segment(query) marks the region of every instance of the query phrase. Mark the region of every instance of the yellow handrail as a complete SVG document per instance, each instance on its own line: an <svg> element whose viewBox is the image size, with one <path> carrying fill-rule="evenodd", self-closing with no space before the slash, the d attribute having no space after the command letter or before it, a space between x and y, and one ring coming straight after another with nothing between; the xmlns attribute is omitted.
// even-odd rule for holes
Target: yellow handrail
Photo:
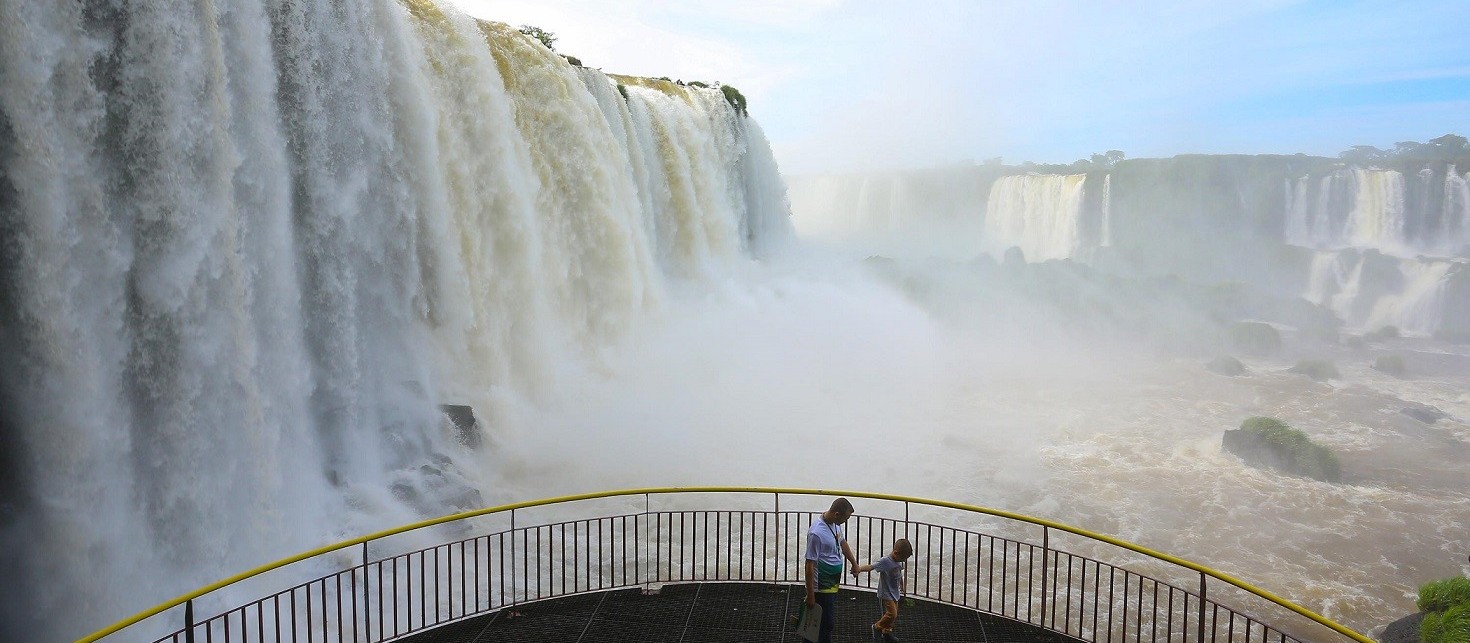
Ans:
<svg viewBox="0 0 1470 643"><path fill-rule="evenodd" d="M638 495L693 493L748 493L840 496L905 502L991 515L1061 530L1137 552L1199 572L1230 584L1283 607L1361 643L1375 643L1372 639L1279 596L1223 572L1116 538L1054 521L1002 510L960 503L898 495L855 491L794 488L716 486L656 487L585 493L508 504L453 514L385 530L300 553L229 577L144 611L81 639L76 643L91 643L162 612L219 589L293 563L341 549L439 524L518 509L593 499Z"/></svg>

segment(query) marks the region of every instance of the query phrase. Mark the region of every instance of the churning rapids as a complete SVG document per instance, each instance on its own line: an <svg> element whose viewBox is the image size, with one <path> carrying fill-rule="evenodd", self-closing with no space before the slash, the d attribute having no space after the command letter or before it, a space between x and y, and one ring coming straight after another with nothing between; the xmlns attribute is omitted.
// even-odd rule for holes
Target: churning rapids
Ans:
<svg viewBox="0 0 1470 643"><path fill-rule="evenodd" d="M576 65L505 25L477 21L428 0L285 0L90 2L0 1L0 400L0 639L73 638L219 578L299 551L429 516L507 501L615 487L702 484L845 487L950 499L1055 518L1211 564L1368 631L1410 610L1416 584L1463 571L1470 533L1470 350L1453 343L1460 291L1440 286L1465 274L1461 226L1430 237L1393 198L1393 177L1354 169L1293 173L1279 181L1277 237L1306 254L1241 278L1250 289L1281 269L1305 318L1342 320L1343 338L1395 322L1406 334L1350 346L1282 316L1283 351L1245 360L1249 375L1228 378L1204 371L1202 359L1229 349L1181 282L1234 278L1201 268L1161 287L1107 249L1150 243L1128 176L951 176L957 188L887 193L885 202L944 220L929 231L859 225L902 251L833 234L832 211L863 215L839 178L792 186L796 213L761 128L717 89L613 75ZM1319 483L1256 470L1219 451L1220 433L1252 414L1283 418L1343 454L1345 484ZM1283 372L1300 355L1335 360L1343 376L1326 384ZM1384 185L1371 212L1352 196L1311 198L1357 181ZM470 432L445 419L439 404L470 404L481 422ZM1380 354L1403 356L1410 375L1397 378L1367 367ZM1398 412L1409 402L1435 406L1447 416L1429 425ZM1204 256L1186 243L1160 256ZM986 259L1016 246L1022 262ZM1445 213L1470 199L1449 189Z"/></svg>

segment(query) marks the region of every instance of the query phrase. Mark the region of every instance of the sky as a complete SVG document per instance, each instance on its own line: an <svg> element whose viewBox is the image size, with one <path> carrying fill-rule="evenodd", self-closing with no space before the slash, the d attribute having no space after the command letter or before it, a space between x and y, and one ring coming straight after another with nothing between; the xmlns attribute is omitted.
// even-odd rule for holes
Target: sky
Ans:
<svg viewBox="0 0 1470 643"><path fill-rule="evenodd" d="M1000 157L1006 162L1067 163L1115 148L1133 159L1189 153L1303 153L1332 156L1356 144L1390 148L1398 141L1425 141L1450 132L1470 136L1470 0L1379 2L1261 0L1136 2L1026 0L890 2L853 0L750 0L716 3L657 0L448 0L475 17L543 28L557 35L556 49L606 72L726 83L740 89L769 139L783 173L808 174L945 166Z"/></svg>

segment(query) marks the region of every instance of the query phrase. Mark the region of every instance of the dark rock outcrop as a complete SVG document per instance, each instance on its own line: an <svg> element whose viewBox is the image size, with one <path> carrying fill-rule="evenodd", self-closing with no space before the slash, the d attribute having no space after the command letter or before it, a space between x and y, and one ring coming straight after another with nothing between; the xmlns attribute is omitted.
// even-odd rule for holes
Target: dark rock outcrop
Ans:
<svg viewBox="0 0 1470 643"><path fill-rule="evenodd" d="M1415 613L1395 621L1386 627L1381 638L1381 643L1420 643L1420 624L1424 617L1423 613Z"/></svg>
<svg viewBox="0 0 1470 643"><path fill-rule="evenodd" d="M1426 424L1432 424L1450 416L1436 407L1425 405L1417 405L1401 409L1401 413Z"/></svg>
<svg viewBox="0 0 1470 643"><path fill-rule="evenodd" d="M1205 364L1206 369L1214 373L1227 376L1240 376L1246 374L1246 369L1242 362L1234 357L1226 356L1219 356Z"/></svg>
<svg viewBox="0 0 1470 643"><path fill-rule="evenodd" d="M478 449L481 444L481 433L472 407L467 405L461 405L441 404L440 409L453 424L457 442L468 449Z"/></svg>
<svg viewBox="0 0 1470 643"><path fill-rule="evenodd" d="M1305 434L1275 419L1263 417L1252 417L1243 422L1240 429L1225 431L1222 438L1222 449L1240 458L1248 465L1294 475L1298 475L1328 482L1339 482L1341 478L1340 464L1336 456L1328 449L1311 441Z"/></svg>
<svg viewBox="0 0 1470 643"><path fill-rule="evenodd" d="M1297 364L1288 370L1288 372L1305 375L1317 381L1325 381L1340 378L1340 374L1333 363L1322 360L1300 360Z"/></svg>

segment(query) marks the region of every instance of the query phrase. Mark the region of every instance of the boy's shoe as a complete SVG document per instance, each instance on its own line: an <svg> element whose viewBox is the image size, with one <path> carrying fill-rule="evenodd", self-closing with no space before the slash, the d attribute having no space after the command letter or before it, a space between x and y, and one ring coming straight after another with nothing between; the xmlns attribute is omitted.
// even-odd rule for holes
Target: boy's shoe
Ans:
<svg viewBox="0 0 1470 643"><path fill-rule="evenodd" d="M887 633L882 636L882 640L886 643L901 643L901 641L891 633Z"/></svg>

